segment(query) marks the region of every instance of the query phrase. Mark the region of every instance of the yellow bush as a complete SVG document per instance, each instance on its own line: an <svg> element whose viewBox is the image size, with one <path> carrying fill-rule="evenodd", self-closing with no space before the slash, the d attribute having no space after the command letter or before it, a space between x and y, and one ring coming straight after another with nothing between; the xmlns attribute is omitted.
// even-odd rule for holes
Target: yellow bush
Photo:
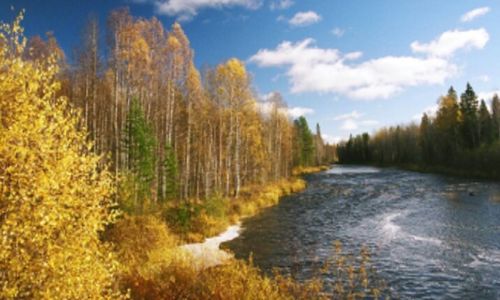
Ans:
<svg viewBox="0 0 500 300"><path fill-rule="evenodd" d="M157 263L162 259L168 264L171 259L168 254L169 250L174 248L178 245L178 240L174 235L170 233L166 225L155 217L150 215L146 216L132 216L126 215L113 225L106 233L106 238L116 246L118 258L124 267L123 271L128 273L139 272L148 269L147 265L154 257ZM163 258L159 258L155 255L162 252L166 254Z"/></svg>
<svg viewBox="0 0 500 300"><path fill-rule="evenodd" d="M22 13L12 25L0 24L0 275L0 298L45 299L118 298L113 288L117 264L108 246L99 241L99 232L114 219L111 197L114 191L113 180L109 173L98 168L100 157L92 154L92 145L86 142L86 132L78 129L78 115L68 107L65 100L56 96L60 84L54 78L58 70L53 58L48 58L44 61L30 62L22 58L26 43L20 23L22 19Z"/></svg>

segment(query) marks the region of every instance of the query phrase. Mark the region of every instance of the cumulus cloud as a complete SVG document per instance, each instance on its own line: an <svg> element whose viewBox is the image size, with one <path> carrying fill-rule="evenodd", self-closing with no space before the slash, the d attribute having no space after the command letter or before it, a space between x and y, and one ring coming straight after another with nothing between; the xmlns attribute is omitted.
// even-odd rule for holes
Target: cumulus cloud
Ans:
<svg viewBox="0 0 500 300"><path fill-rule="evenodd" d="M354 110L348 113L338 115L333 118L334 121L342 121L340 128L345 131L352 131L364 127L370 127L378 125L379 123L378 121L369 119L364 119L365 114Z"/></svg>
<svg viewBox="0 0 500 300"><path fill-rule="evenodd" d="M500 96L500 90L494 90L490 91L480 92L476 95L478 95L478 99L485 99L483 100L488 101L492 99L495 94Z"/></svg>
<svg viewBox="0 0 500 300"><path fill-rule="evenodd" d="M314 114L314 110L312 108L304 107L282 107L278 109L293 119L299 118L298 117L307 115ZM257 102L258 107L259 111L263 114L269 114L272 112L273 108L273 103L266 101L262 101L264 102Z"/></svg>
<svg viewBox="0 0 500 300"><path fill-rule="evenodd" d="M170 16L176 16L182 20L187 20L197 15L198 11L205 8L219 8L235 6L246 7L244 8L255 9L261 6L261 0L155 0L154 2L158 13Z"/></svg>
<svg viewBox="0 0 500 300"><path fill-rule="evenodd" d="M437 112L439 108L439 106L438 104L434 104L434 105L427 106L421 113L417 114L416 114L411 118L415 121L420 121L423 116L424 113L428 115L430 117L435 117Z"/></svg>
<svg viewBox="0 0 500 300"><path fill-rule="evenodd" d="M461 22L469 22L473 20L490 12L490 8L488 7L480 7L467 12L461 17Z"/></svg>
<svg viewBox="0 0 500 300"><path fill-rule="evenodd" d="M337 49L317 47L314 40L310 38L296 42L284 41L274 49L261 49L248 60L262 67L284 67L293 93L313 92L326 93L335 93L347 96L354 99L363 99L368 100L391 97L409 87L422 85L441 84L458 73L459 67L451 62L451 56L460 49L483 48L489 39L488 33L483 29L464 31L451 31L443 33L440 37L429 43L414 42L410 46L415 53L424 53L424 56L387 56L366 60L358 63L352 62L362 56L362 52L355 52L344 54Z"/></svg>
<svg viewBox="0 0 500 300"><path fill-rule="evenodd" d="M458 49L474 49L472 48L480 49L484 48L489 39L489 33L483 28L480 29L463 31L456 30L444 32L436 39L428 43L422 43L415 41L410 45L414 53L424 53L431 56L438 57L448 57L454 54Z"/></svg>
<svg viewBox="0 0 500 300"><path fill-rule="evenodd" d="M333 136L326 134L321 134L322 140L329 144L338 144L343 138L339 136Z"/></svg>
<svg viewBox="0 0 500 300"><path fill-rule="evenodd" d="M290 7L294 4L294 1L290 0L276 0L271 2L270 7L271 10L279 10L286 9Z"/></svg>
<svg viewBox="0 0 500 300"><path fill-rule="evenodd" d="M313 11L306 11L304 12L299 12L297 13L288 21L290 25L295 26L306 26L311 25L320 21L321 21L322 17L315 12Z"/></svg>

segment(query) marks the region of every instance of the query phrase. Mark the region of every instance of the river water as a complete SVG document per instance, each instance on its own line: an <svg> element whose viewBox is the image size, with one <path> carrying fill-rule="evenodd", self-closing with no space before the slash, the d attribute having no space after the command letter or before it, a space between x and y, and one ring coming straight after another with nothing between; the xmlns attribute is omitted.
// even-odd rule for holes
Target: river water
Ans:
<svg viewBox="0 0 500 300"><path fill-rule="evenodd" d="M359 166L335 166L328 171L307 176L308 188L303 192L283 198L279 204L243 221L241 236L223 245L235 253L237 258L248 258L251 252L255 264L268 273L274 267L293 273L300 281L312 276L315 263L332 256L332 242L340 239L345 250L355 253L363 246L368 247L378 274L390 287L394 298L411 299L500 299L500 184L488 181L473 180L412 172L395 169L381 169Z"/></svg>

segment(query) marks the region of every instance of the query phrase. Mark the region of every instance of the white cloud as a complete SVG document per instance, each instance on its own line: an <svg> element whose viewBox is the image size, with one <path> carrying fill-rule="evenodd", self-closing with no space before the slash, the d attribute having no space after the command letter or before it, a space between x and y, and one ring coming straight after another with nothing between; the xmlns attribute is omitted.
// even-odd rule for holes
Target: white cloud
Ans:
<svg viewBox="0 0 500 300"><path fill-rule="evenodd" d="M299 12L297 13L288 21L290 25L295 26L307 26L318 22L322 19L320 15L313 11L307 11L305 12Z"/></svg>
<svg viewBox="0 0 500 300"><path fill-rule="evenodd" d="M436 114L439 108L439 106L438 104L434 104L427 107L420 113L418 114L416 114L411 118L415 121L420 121L424 113L425 113L430 117L435 117Z"/></svg>
<svg viewBox="0 0 500 300"><path fill-rule="evenodd" d="M355 130L359 127L357 122L355 120L351 119L348 119L344 121L341 126L341 129L347 131Z"/></svg>
<svg viewBox="0 0 500 300"><path fill-rule="evenodd" d="M355 110L349 113L339 115L333 118L334 121L337 121L351 119L358 119L364 115L365 114L359 113Z"/></svg>
<svg viewBox="0 0 500 300"><path fill-rule="evenodd" d="M235 6L239 6L251 9L255 9L261 6L261 0L155 0L155 4L158 14L164 14L170 16L176 16L182 20L188 20L197 15L198 11L205 8L219 8Z"/></svg>
<svg viewBox="0 0 500 300"><path fill-rule="evenodd" d="M346 30L337 27L333 29L332 28L331 33L334 35L338 37L342 37L344 35L345 31Z"/></svg>
<svg viewBox="0 0 500 300"><path fill-rule="evenodd" d="M345 138L338 136L332 136L327 134L323 134L321 135L323 140L324 141L329 144L337 144L342 140Z"/></svg>
<svg viewBox="0 0 500 300"><path fill-rule="evenodd" d="M486 101L490 101L493 97L496 94L500 96L500 90L491 90L493 91L480 92L476 95L478 95L478 99L484 99Z"/></svg>
<svg viewBox="0 0 500 300"><path fill-rule="evenodd" d="M463 31L456 30L444 32L436 39L428 43L422 43L415 41L410 45L414 53L423 53L435 57L448 57L454 54L458 49L470 49L474 48L481 49L485 46L489 39L489 33L483 28L480 29Z"/></svg>
<svg viewBox="0 0 500 300"><path fill-rule="evenodd" d="M461 22L469 22L473 20L478 17L482 16L490 12L490 8L488 7L480 7L467 12L461 17Z"/></svg>
<svg viewBox="0 0 500 300"><path fill-rule="evenodd" d="M298 93L303 92L333 92L360 99L386 98L408 86L442 83L457 72L458 68L443 59L435 58L396 57L390 56L369 60L356 65L347 64L346 61L353 59L352 55L343 55L336 49L322 49L314 46L314 40L308 39L295 43L283 42L275 50L263 49L249 59L262 67L284 66L288 68L286 74L292 86L292 92Z"/></svg>
<svg viewBox="0 0 500 300"><path fill-rule="evenodd" d="M365 115L364 113L360 113L354 109L352 112L338 115L333 118L334 121L342 121L340 128L345 131L352 131L362 127L370 127L378 125L379 123L378 121L369 119L362 119Z"/></svg>
<svg viewBox="0 0 500 300"><path fill-rule="evenodd" d="M289 116L295 119L296 118L310 114L314 114L314 110L310 108L302 107L293 107L291 108L286 108L286 111Z"/></svg>
<svg viewBox="0 0 500 300"><path fill-rule="evenodd" d="M362 52L342 54L338 49L317 47L314 40L310 38L294 43L287 41L282 42L274 49L261 49L250 58L250 62L256 63L259 67L284 67L291 86L291 91L295 93L309 92L330 93L335 93L357 99L363 99L367 100L390 97L409 87L423 85L442 84L448 79L458 74L459 67L451 61L451 55L460 49L477 48L483 48L488 40L488 33L483 29L478 30L445 32L439 39L425 45L415 41L411 46L415 52L423 52L430 55L424 57L414 56L387 56L371 59L356 64L352 60L361 58ZM444 45L448 41L453 45Z"/></svg>
<svg viewBox="0 0 500 300"><path fill-rule="evenodd" d="M277 92L270 92L266 94L263 94L259 95L259 99L263 101L267 101L273 97Z"/></svg>
<svg viewBox="0 0 500 300"><path fill-rule="evenodd" d="M290 0L276 0L272 2L271 1L270 8L272 10L279 10L286 9L290 7L294 4L294 1Z"/></svg>
<svg viewBox="0 0 500 300"><path fill-rule="evenodd" d="M278 109L282 112L286 114L290 117L294 119L298 118L298 117L307 115L314 114L314 110L312 108L302 107L282 107ZM264 101L260 101L262 102L257 102L257 107L262 114L266 115L271 113L273 109L273 104L272 102Z"/></svg>

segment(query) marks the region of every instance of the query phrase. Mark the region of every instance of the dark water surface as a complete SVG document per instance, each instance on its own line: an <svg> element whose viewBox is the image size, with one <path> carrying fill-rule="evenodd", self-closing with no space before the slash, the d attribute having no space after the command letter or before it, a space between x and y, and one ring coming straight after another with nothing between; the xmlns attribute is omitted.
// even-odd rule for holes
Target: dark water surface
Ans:
<svg viewBox="0 0 500 300"><path fill-rule="evenodd" d="M308 188L304 192L285 197L280 204L244 221L242 235L224 245L230 249L240 258L246 258L253 252L254 263L267 272L274 267L297 272L298 279L305 279L312 276L314 262L333 255L332 242L339 239L346 249L357 253L362 245L368 246L379 275L386 281L397 298L412 299L500 299L500 183L416 173L394 169L381 169L357 166L335 166L329 171L308 176Z"/></svg>

